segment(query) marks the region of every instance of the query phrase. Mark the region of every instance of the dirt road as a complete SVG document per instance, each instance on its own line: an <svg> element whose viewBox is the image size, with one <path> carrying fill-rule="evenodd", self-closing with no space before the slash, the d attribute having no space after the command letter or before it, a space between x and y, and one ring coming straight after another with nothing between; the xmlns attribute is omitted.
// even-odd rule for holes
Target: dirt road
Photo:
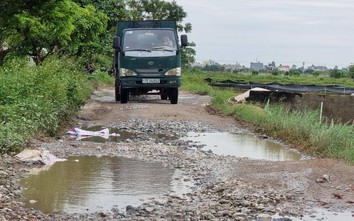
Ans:
<svg viewBox="0 0 354 221"><path fill-rule="evenodd" d="M94 142L71 141L64 135L58 139L40 139L33 141L31 148L48 150L56 156L64 158L70 156L117 156L133 158L151 162L161 162L168 167L181 169L195 187L190 193L179 196L169 194L159 201L153 199L137 207L128 206L125 212L112 210L92 213L70 214L46 214L39 211L24 208L21 202L21 186L17 183L18 179L26 175L27 170L38 165L29 165L17 161L11 156L1 156L0 161L0 220L22 219L43 220L299 220L302 216L304 220L314 220L319 217L339 220L352 220L354 211L354 168L341 161L329 159L305 158L299 161L276 161L256 160L231 156L222 156L196 149L190 151L193 146L190 142L174 141L166 141L158 139L151 139L148 134L182 135L190 131L199 132L214 132L253 133L232 118L220 116L210 111L210 97L181 92L178 105L173 105L154 96L132 97L127 105L114 102L114 88L101 88L95 92L73 121L72 126L79 127L101 126L127 130L142 134L138 139L131 138L119 143L110 142L98 144Z"/></svg>

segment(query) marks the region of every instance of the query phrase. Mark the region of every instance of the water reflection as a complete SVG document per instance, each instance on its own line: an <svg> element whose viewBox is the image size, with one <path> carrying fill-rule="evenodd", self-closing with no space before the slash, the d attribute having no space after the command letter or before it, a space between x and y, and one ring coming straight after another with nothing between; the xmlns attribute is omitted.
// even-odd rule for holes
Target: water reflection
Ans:
<svg viewBox="0 0 354 221"><path fill-rule="evenodd" d="M147 139L149 138L163 140L172 140L179 139L175 136L174 136L163 134L156 134L152 133L152 134L144 132L140 132L140 133L136 132L132 132L123 130L119 128L109 128L109 133L112 134L117 134L120 136L109 136L106 138L98 136L96 136L81 138L81 140L86 141L88 141L100 143L104 143L108 141L113 142L123 142L127 140L128 139ZM82 129L90 131L99 131L105 128L99 125L98 126L84 127Z"/></svg>
<svg viewBox="0 0 354 221"><path fill-rule="evenodd" d="M48 213L59 211L63 211L70 213L90 211L109 210L114 206L124 209L126 205L137 205L151 197L158 197L169 192L175 186L184 184L175 184L176 180L174 178L176 171L165 167L158 163L147 163L143 161L116 157L104 157L100 158L92 157L83 157L75 158L71 157L65 162L59 162L53 165L49 170L40 172L39 175L32 175L21 181L22 185L27 188L24 192L24 200L26 207L30 207L41 210ZM32 204L33 200L38 201Z"/></svg>
<svg viewBox="0 0 354 221"><path fill-rule="evenodd" d="M203 150L210 150L214 153L222 155L231 155L239 157L246 157L254 159L263 159L273 161L298 160L301 158L300 154L285 148L280 144L267 139L263 139L250 135L245 134L221 133L199 133L191 132L185 137L181 139L186 140L191 140L191 141L206 145Z"/></svg>

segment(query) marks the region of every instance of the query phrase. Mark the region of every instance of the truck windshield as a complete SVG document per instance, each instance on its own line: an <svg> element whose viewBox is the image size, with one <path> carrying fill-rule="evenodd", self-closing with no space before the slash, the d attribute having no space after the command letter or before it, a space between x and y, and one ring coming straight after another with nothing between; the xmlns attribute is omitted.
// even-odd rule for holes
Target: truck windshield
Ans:
<svg viewBox="0 0 354 221"><path fill-rule="evenodd" d="M127 55L136 56L138 52L140 55L144 52L144 56L162 56L164 55L169 56L176 53L177 47L177 41L173 30L167 29L129 29L124 32L123 43L123 51L125 51Z"/></svg>

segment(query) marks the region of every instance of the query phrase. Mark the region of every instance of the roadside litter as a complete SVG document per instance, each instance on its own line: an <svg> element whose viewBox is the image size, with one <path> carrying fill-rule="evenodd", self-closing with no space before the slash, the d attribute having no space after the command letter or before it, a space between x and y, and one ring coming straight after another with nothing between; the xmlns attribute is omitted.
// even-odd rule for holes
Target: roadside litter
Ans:
<svg viewBox="0 0 354 221"><path fill-rule="evenodd" d="M41 151L37 150L26 149L21 152L14 157L21 161L31 163L40 163L44 165L52 165L56 162L60 161L64 161L67 159L61 159L55 156L48 151L46 150Z"/></svg>
<svg viewBox="0 0 354 221"><path fill-rule="evenodd" d="M109 133L109 129L107 128L103 129L99 131L93 131L85 130L78 128L73 128L66 132L71 135L70 138L75 140L79 140L92 137L101 137L105 139L107 139L111 136L120 136L120 134L113 133L111 134Z"/></svg>
<svg viewBox="0 0 354 221"><path fill-rule="evenodd" d="M246 101L247 97L248 99L250 95L250 91L270 91L270 90L262 88L256 87L254 88L253 88L245 92L244 93L237 96L231 98L231 101L233 101L237 103Z"/></svg>

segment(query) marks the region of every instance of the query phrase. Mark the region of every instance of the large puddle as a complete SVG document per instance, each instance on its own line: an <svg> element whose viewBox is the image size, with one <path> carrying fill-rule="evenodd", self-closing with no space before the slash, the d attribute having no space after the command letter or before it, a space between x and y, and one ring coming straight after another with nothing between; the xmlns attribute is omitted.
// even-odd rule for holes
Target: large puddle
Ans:
<svg viewBox="0 0 354 221"><path fill-rule="evenodd" d="M118 157L71 157L66 161L56 163L47 170L39 172L37 175L31 175L27 178L21 180L21 184L26 188L23 193L24 197L25 206L37 209L47 213L58 212L76 213L85 212L92 212L106 210L110 210L115 207L123 211L127 205L137 206L141 204L146 200L150 198L158 198L165 194L172 193L179 195L189 192L192 184L184 181L181 171L164 167L159 163L148 163L143 161Z"/></svg>
<svg viewBox="0 0 354 221"><path fill-rule="evenodd" d="M253 159L262 159L272 161L297 161L301 159L301 155L298 153L289 149L287 149L281 144L268 139L264 139L257 137L253 135L245 134L237 134L224 132L212 133L201 133L189 132L186 137L180 139L190 141L203 146L202 149L206 151L211 151L216 154L223 155L230 155L240 157L245 157Z"/></svg>
<svg viewBox="0 0 354 221"><path fill-rule="evenodd" d="M136 140L143 139L143 140L148 138L167 141L168 140L175 140L179 138L175 136L171 136L164 134L160 134L141 132L140 133L123 130L119 128L109 128L109 133L114 135L105 137L101 136L71 136L70 139L75 140L89 141L91 142L104 143L108 141L113 142L124 142L129 139L130 140ZM83 127L82 129L89 131L99 131L105 128L101 126L92 126L90 127Z"/></svg>
<svg viewBox="0 0 354 221"><path fill-rule="evenodd" d="M149 139L158 140L162 142L178 140L189 141L195 146L205 151L210 151L219 155L229 155L239 157L244 157L253 159L257 159L273 161L297 161L303 158L301 154L284 146L283 144L270 139L266 139L249 134L240 134L225 132L203 132L205 133L190 132L184 137L173 136L164 134L156 134L151 131L148 133L141 132L141 133L127 131L116 128L109 128L109 134L116 134L119 136L112 136L104 137L97 136L81 137L73 136L72 139L95 142L125 142L128 140L145 140ZM101 126L94 126L83 129L93 131L98 131L104 128Z"/></svg>

